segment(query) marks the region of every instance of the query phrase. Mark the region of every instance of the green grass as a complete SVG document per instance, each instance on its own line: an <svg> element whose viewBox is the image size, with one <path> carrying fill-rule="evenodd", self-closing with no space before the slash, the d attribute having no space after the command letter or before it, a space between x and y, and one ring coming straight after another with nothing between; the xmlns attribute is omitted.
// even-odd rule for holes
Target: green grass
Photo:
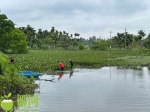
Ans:
<svg viewBox="0 0 150 112"><path fill-rule="evenodd" d="M14 64L15 66L19 66L22 70L32 70L38 72L50 72L58 69L58 65L57 61L60 60L65 66L65 70L67 70L70 68L69 63L69 58L70 60L71 58L75 65L75 68L79 67L90 68L99 68L103 66L145 66L149 66L150 62L150 55L149 57L150 51L147 51L143 53L139 53L136 51L130 51L118 50L106 51L102 51L82 50L73 51L61 50L32 50L27 54L14 54L8 55L14 57L16 61L15 62Z"/></svg>

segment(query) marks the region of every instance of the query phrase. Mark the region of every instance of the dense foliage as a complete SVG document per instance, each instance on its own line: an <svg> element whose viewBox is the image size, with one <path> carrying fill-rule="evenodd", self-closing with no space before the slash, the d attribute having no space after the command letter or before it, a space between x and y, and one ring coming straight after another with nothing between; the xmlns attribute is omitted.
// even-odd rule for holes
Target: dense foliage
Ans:
<svg viewBox="0 0 150 112"><path fill-rule="evenodd" d="M7 57L7 56L0 52L0 75L1 75L3 70L4 70L7 65L8 62Z"/></svg>
<svg viewBox="0 0 150 112"><path fill-rule="evenodd" d="M38 31L34 30L34 28L29 25L26 26L28 27L20 27L21 30L25 33L27 40L28 45L30 49L54 49L61 50L59 49L72 50L78 50L76 49L82 50L86 49L103 50L107 50L111 47L110 46L113 48L127 49L142 48L148 48L148 44L150 44L147 38L143 39L146 35L144 31L143 30L139 30L136 35L131 34L127 32L123 33L119 33L119 32L114 36L106 40L104 39L94 37L96 36L90 37L88 38L90 39L85 39L81 37L78 36L80 35L72 34L66 33L66 31L59 31L54 28L56 27L52 27L51 31L39 29Z"/></svg>
<svg viewBox="0 0 150 112"><path fill-rule="evenodd" d="M69 59L72 59L73 63L74 61L75 68L81 67L90 68L99 68L103 66L140 66L140 65L144 66L149 66L150 62L150 55L149 57L150 51L148 50L136 50L130 51L132 50L127 51L123 50L102 51L98 51L92 50L93 51L85 50L78 50L74 51L64 50L32 50L27 54L18 54L8 55L14 57L16 61L14 64L14 65L19 66L23 70L32 70L38 72L49 72L53 71L58 70L58 60L62 61L65 67L65 70L69 70L70 68Z"/></svg>
<svg viewBox="0 0 150 112"><path fill-rule="evenodd" d="M26 38L24 34L21 30L17 29L12 30L11 32L3 34L3 35L0 39L1 40L0 43L3 47L3 52L8 53L13 53L17 54L22 53L28 53L27 43L26 42Z"/></svg>
<svg viewBox="0 0 150 112"><path fill-rule="evenodd" d="M8 19L6 15L2 14L0 14L0 51L4 52L5 53L27 53L28 51L27 47L26 38L23 32L20 30L16 28L15 29L15 24L10 20Z"/></svg>
<svg viewBox="0 0 150 112"><path fill-rule="evenodd" d="M8 33L13 29L15 28L15 24L10 20L8 19L6 15L2 14L0 14L0 37L3 37L1 36L7 32Z"/></svg>
<svg viewBox="0 0 150 112"><path fill-rule="evenodd" d="M148 47L144 45L145 43L146 42L147 44L148 41L142 41L144 36L146 35L144 31L143 30L139 30L137 35L129 34L128 32L122 33L117 33L117 35L113 37L112 36L111 44L113 47L118 48L125 48L126 50L126 48L130 49L137 48L138 45L140 48L146 47L144 48L146 48Z"/></svg>
<svg viewBox="0 0 150 112"><path fill-rule="evenodd" d="M149 40L149 35L144 39L146 35L144 31L143 30L139 30L136 35L131 34L127 32L121 33L118 32L116 35L106 40L105 39L97 38L94 36L88 38L90 39L85 39L81 37L78 37L81 35L77 33L71 34L65 31L59 31L53 27L52 27L50 31L46 30L38 29L37 31L32 27L29 24L25 27L19 27L20 30L16 29L15 25L12 21L8 19L6 15L2 14L0 14L0 51L4 52L5 53L27 53L28 51L27 47L30 49L49 49L54 50L52 49L63 50L83 50L87 49L102 50L109 50L110 46L112 47L110 48L129 49L136 49L149 48L150 41Z"/></svg>
<svg viewBox="0 0 150 112"><path fill-rule="evenodd" d="M101 41L95 42L91 48L91 49L96 50L107 50L109 45L108 41L102 40Z"/></svg>
<svg viewBox="0 0 150 112"><path fill-rule="evenodd" d="M3 55L5 54L0 53L0 68L1 72L0 77L0 96L3 95L8 94L10 92L14 94L21 94L25 93L25 94L29 93L33 93L33 92L36 87L36 85L34 83L34 78L32 77L29 79L21 75L18 75L18 70L19 72L20 68L11 63L9 63L8 58L5 58L8 56Z"/></svg>

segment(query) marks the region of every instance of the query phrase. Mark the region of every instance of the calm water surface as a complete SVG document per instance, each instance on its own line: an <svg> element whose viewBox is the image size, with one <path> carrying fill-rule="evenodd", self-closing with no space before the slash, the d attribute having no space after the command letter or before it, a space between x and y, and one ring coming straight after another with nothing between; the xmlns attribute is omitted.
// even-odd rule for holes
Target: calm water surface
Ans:
<svg viewBox="0 0 150 112"><path fill-rule="evenodd" d="M73 73L74 74L66 73L54 76L52 75L45 75L40 78L43 79L54 79L54 82L46 81L45 80L35 81L39 84L40 82L39 104L38 111L41 112L149 112L150 110L150 71L145 67L141 70L121 69L117 69L117 67L104 67L100 69L75 69Z"/></svg>

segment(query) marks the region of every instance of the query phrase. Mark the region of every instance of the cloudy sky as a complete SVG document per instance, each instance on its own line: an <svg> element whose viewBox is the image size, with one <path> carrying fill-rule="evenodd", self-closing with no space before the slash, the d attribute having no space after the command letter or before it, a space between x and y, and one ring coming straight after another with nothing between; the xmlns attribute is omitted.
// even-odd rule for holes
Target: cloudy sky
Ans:
<svg viewBox="0 0 150 112"><path fill-rule="evenodd" d="M6 14L8 18L9 19L13 21L17 26L15 27L20 27L29 25L37 30L40 29L45 30L49 30L54 26L56 30L61 31L65 31L69 33L70 34L79 33L81 38L82 37L87 39L90 37L95 36L98 38L107 39L117 34L117 32L124 33L126 28L126 31L133 34L137 34L138 30L144 30L147 35L150 31L150 0L0 0L0 4L1 14ZM111 31L112 33L109 32Z"/></svg>

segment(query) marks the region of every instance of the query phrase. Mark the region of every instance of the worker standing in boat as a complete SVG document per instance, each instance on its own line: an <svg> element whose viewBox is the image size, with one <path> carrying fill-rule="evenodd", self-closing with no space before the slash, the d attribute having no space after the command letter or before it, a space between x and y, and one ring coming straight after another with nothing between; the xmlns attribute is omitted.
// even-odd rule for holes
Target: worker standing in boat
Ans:
<svg viewBox="0 0 150 112"><path fill-rule="evenodd" d="M61 61L58 61L59 67L61 71L64 70L64 66Z"/></svg>

